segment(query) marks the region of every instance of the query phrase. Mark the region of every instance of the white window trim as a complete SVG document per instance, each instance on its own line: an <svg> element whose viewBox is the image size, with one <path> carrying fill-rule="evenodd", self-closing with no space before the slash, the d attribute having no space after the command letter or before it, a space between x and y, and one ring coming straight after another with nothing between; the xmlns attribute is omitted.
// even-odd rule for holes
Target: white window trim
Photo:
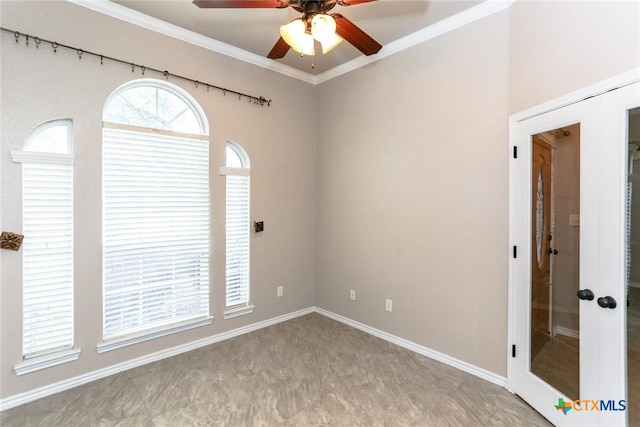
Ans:
<svg viewBox="0 0 640 427"><path fill-rule="evenodd" d="M250 304L244 305L245 304L238 306L229 308L225 310L224 315L225 320L253 313L255 306Z"/></svg>
<svg viewBox="0 0 640 427"><path fill-rule="evenodd" d="M166 135L170 136L183 137L202 140L207 142L211 139L208 134L197 134L173 131L163 129L149 128L139 126L129 125L118 123L103 121L103 128L117 129L122 130L126 130L134 132Z"/></svg>
<svg viewBox="0 0 640 427"><path fill-rule="evenodd" d="M15 163L35 163L44 164L67 165L74 165L75 161L75 156L70 154L45 153L41 152L20 151L11 151L12 161Z"/></svg>
<svg viewBox="0 0 640 427"><path fill-rule="evenodd" d="M81 352L81 350L76 348L66 350L28 359L27 361L17 364L14 368L16 375L20 376L26 374L73 361L78 360Z"/></svg>
<svg viewBox="0 0 640 427"><path fill-rule="evenodd" d="M199 327L209 325L213 323L214 317L210 316L206 318L198 320L191 320L180 323L161 327L155 330L149 331L136 335L127 335L123 337L115 338L101 343L97 345L97 351L99 354L122 348L176 333L185 331Z"/></svg>
<svg viewBox="0 0 640 427"><path fill-rule="evenodd" d="M220 167L220 172L219 170L220 175L225 176L229 175L246 176L250 176L251 172L251 168L240 168L224 167Z"/></svg>

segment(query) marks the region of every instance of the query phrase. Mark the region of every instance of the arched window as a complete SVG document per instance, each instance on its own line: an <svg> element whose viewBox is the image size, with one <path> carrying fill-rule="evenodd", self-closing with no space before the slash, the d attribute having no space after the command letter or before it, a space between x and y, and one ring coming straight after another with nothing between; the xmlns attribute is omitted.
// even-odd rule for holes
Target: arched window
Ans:
<svg viewBox="0 0 640 427"><path fill-rule="evenodd" d="M78 358L79 351L72 350L74 342L73 277L73 169L72 120L55 120L41 125L34 129L26 140L22 151L12 151L13 162L22 163L22 181L23 207L22 211L24 240L23 249L23 358L26 362L16 367L16 373L21 374ZM32 361L47 355L47 363L38 365Z"/></svg>
<svg viewBox="0 0 640 427"><path fill-rule="evenodd" d="M226 176L226 307L225 318L233 317L251 312L253 308L250 304L250 245L250 170L249 157L243 148L235 142L228 141L226 148L226 167L221 168L221 173Z"/></svg>
<svg viewBox="0 0 640 427"><path fill-rule="evenodd" d="M112 94L105 105L103 129L103 286L104 300L103 335L104 343L98 351L104 351L157 336L212 322L209 313L209 268L210 246L208 133L205 116L196 102L180 88L162 81L143 79L125 85Z"/></svg>

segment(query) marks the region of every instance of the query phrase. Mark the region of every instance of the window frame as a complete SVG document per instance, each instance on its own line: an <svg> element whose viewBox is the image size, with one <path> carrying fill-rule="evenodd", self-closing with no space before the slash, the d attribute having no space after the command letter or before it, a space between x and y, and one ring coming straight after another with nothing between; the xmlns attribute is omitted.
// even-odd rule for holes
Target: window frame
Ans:
<svg viewBox="0 0 640 427"><path fill-rule="evenodd" d="M23 247L22 275L23 279L22 290L23 294L22 345L22 362L15 365L14 369L17 375L21 375L69 362L77 360L80 354L80 349L76 348L75 344L74 249L74 169L75 157L73 153L73 121L69 119L57 119L43 123L32 130L25 140L22 151L11 151L12 162L23 164L22 173L22 207L23 230L25 225L25 214L27 210L25 206L26 191L25 184L27 182L25 165L69 167L63 173L68 174L67 179L68 186L65 190L68 195L67 203L69 223L67 223L70 246L64 249L69 263L66 269L70 287L66 291L68 299L66 303L70 310L67 314L71 324L66 324L68 341L55 347L38 351L32 350L25 344L25 307L26 295L25 272L26 264L25 259L34 255L29 253L28 244ZM62 126L66 127L66 153L61 153L54 150L50 151L41 148L34 150L32 146L45 131L52 128Z"/></svg>
<svg viewBox="0 0 640 427"><path fill-rule="evenodd" d="M246 248L242 248L246 251L246 265L244 266L246 279L242 285L246 288L243 292L246 294L246 299L236 304L228 305L228 297L230 290L230 283L228 267L229 265L229 230L227 224L225 227L226 242L225 247L225 307L224 318L228 319L252 313L255 307L251 302L251 282L250 278L251 262L251 257L250 242L251 238L250 225L251 204L250 187L250 176L251 172L249 156L242 146L236 142L228 139L225 148L225 166L220 168L220 174L226 177L225 192L228 206L229 195L231 188L229 184L228 176L243 176L247 177L246 190L247 211L243 213L246 217ZM231 150L236 154L240 161L242 167L228 167L229 161L227 154L227 150ZM225 216L227 223L229 220L229 209L227 205Z"/></svg>
<svg viewBox="0 0 640 427"><path fill-rule="evenodd" d="M200 159L206 162L207 222L207 229L206 276L201 280L206 280L206 313L188 318L182 321L168 322L159 326L145 328L139 327L136 331L119 334L112 334L105 336L106 297L105 291L106 287L105 277L107 266L105 259L106 247L106 216L105 167L103 166L103 282L102 290L103 306L102 328L103 342L96 347L99 353L105 352L194 328L211 324L213 320L210 301L212 288L211 259L212 248L211 235L211 195L209 157L209 145L210 139L207 119L200 105L185 91L177 86L167 82L155 79L139 79L127 83L118 88L110 95L105 103L103 118L107 115L110 106L114 99L129 90L144 87L151 87L169 92L177 97L189 107L197 119L200 129L200 134L194 134L171 130L145 127L123 123L115 123L103 120L103 147L105 142L105 130L112 131L131 132L130 136L147 134L152 138L181 138L193 141L201 141L206 144L206 154Z"/></svg>

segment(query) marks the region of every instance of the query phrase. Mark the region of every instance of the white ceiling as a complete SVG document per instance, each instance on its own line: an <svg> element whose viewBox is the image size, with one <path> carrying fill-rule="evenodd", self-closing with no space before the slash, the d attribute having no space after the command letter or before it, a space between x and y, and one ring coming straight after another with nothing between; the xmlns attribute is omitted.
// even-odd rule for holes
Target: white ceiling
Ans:
<svg viewBox="0 0 640 427"><path fill-rule="evenodd" d="M202 9L194 5L191 0L110 0L127 9L113 6L122 9L116 14L121 16L123 11L132 16L134 21L151 17L219 42L224 43L265 58L279 37L279 27L300 15L293 8L282 9ZM371 2L347 7L336 6L333 12L341 13L384 46L401 39L453 16L481 3L484 0L379 0ZM327 54L302 57L291 49L284 58L275 61L311 77L322 74L363 56L360 52L348 43L344 42Z"/></svg>

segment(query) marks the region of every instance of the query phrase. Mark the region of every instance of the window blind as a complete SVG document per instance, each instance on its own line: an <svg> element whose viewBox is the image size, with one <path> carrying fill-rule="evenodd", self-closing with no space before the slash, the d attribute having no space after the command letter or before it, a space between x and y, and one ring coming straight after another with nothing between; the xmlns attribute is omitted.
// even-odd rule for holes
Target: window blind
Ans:
<svg viewBox="0 0 640 427"><path fill-rule="evenodd" d="M226 176L226 308L249 304L249 239L250 233L249 210L249 174L237 175L228 172Z"/></svg>
<svg viewBox="0 0 640 427"><path fill-rule="evenodd" d="M208 142L200 136L191 137L117 129L103 128L103 222L104 301L103 340L165 327L184 321L209 316L209 254L210 250Z"/></svg>
<svg viewBox="0 0 640 427"><path fill-rule="evenodd" d="M23 232L25 236L23 244L23 357L27 359L73 347L73 193L73 166L66 164L23 163Z"/></svg>

